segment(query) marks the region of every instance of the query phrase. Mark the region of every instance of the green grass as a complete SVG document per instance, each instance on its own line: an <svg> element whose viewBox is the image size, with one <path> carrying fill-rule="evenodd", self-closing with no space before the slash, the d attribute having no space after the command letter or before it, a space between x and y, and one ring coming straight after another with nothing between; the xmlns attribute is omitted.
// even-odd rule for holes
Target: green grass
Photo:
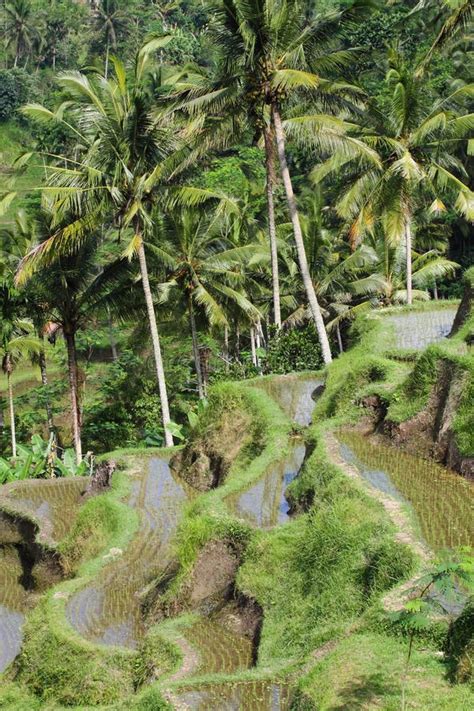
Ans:
<svg viewBox="0 0 474 711"><path fill-rule="evenodd" d="M295 705L295 711L341 711L345 709L376 709L386 711L399 711L401 707L401 690L408 645L403 640L378 634L360 633L339 641L334 650L312 668L299 682L299 700ZM474 696L467 685L451 685L446 678L446 668L438 653L431 648L415 649L409 669L406 692L407 708L423 711L469 711L473 706Z"/></svg>

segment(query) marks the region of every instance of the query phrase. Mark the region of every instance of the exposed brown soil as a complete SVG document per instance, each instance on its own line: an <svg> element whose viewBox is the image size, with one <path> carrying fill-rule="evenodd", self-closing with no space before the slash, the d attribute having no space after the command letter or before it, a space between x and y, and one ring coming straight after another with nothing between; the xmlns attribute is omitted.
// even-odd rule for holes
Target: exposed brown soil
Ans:
<svg viewBox="0 0 474 711"><path fill-rule="evenodd" d="M240 454L252 441L251 415L241 410L234 410L231 415L227 413L213 430L202 435L195 440L191 440L186 446L171 459L170 466L177 474L198 491L207 491L220 485L225 478L232 464Z"/></svg>
<svg viewBox="0 0 474 711"><path fill-rule="evenodd" d="M455 441L453 426L453 422L464 392L469 374L454 368L452 362L448 360L442 360L438 366L438 375L425 408L415 416L401 423L395 423L385 419L381 426L381 431L390 437L395 444L402 447L407 451L428 458L432 458L458 472L467 478L474 478L474 457L466 457L461 455Z"/></svg>
<svg viewBox="0 0 474 711"><path fill-rule="evenodd" d="M98 495L103 493L110 488L112 476L115 471L117 466L115 461L103 461L98 464L89 480L85 491L82 498L89 498L92 496Z"/></svg>

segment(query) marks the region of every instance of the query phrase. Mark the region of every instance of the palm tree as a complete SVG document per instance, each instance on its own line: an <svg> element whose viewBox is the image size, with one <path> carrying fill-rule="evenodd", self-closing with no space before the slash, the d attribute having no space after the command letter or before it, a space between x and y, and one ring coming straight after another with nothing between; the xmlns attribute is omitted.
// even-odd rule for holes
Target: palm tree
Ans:
<svg viewBox="0 0 474 711"><path fill-rule="evenodd" d="M474 194L463 181L467 174L455 151L474 126L474 114L465 114L458 106L472 91L472 85L459 88L447 97L433 101L423 85L423 80L414 74L397 53L391 52L387 83L391 93L389 110L383 112L372 105L367 129L361 133L359 140L379 152L380 162L373 161L371 165L353 165L354 157L337 150L328 160L313 171L313 178L317 181L345 166L349 186L337 204L337 212L347 223L348 234L353 245L373 229L376 221L381 220L388 241L394 246L404 241L407 304L411 304L413 297L412 252L413 248L414 212L417 206L427 208L435 214L446 209L442 198L452 203L454 208L469 220L474 220Z"/></svg>
<svg viewBox="0 0 474 711"><path fill-rule="evenodd" d="M258 311L247 298L244 291L245 275L242 268L245 259L249 259L258 248L254 245L235 247L222 233L222 226L216 217L206 217L203 212L195 209L183 209L164 218L159 246L150 245L150 250L154 252L167 271L166 281L160 285L161 302L169 302L177 292L188 315L193 347L193 356L198 385L199 398L205 397L205 383L201 373L196 315L202 315L211 326L228 326L227 308L230 303L254 322L260 315Z"/></svg>
<svg viewBox="0 0 474 711"><path fill-rule="evenodd" d="M170 126L160 117L152 117L153 99L147 92L146 83L153 52L166 44L169 38L151 40L138 52L131 75L127 74L124 65L116 58L112 59L114 70L113 76L107 79L100 76L95 80L77 72L66 72L59 77L60 85L72 96L71 121L65 121L63 106L56 112L52 112L39 105L30 105L24 109L27 114L41 120L65 124L79 138L76 152L77 160L64 155L67 167L50 167L49 184L44 190L53 197L54 210L64 214L73 213L79 216L76 220L44 242L29 260L30 268L38 259L51 258L60 253L70 251L81 242L91 229L107 216L112 216L120 227L120 234L132 229L132 237L125 252L128 257L138 256L154 354L166 445L172 447L173 439L168 429L170 418L168 398L158 330L148 272L145 244L146 235L152 230L151 212L158 198L164 191L162 179L165 160L176 143Z"/></svg>
<svg viewBox="0 0 474 711"><path fill-rule="evenodd" d="M444 0L444 6L448 13L447 17L443 23L439 32L420 66L421 71L428 64L436 50L440 49L453 39L458 32L467 27L474 13L474 5L472 0ZM435 0L436 4L435 7L438 7L438 0Z"/></svg>
<svg viewBox="0 0 474 711"><path fill-rule="evenodd" d="M41 345L38 339L31 335L33 327L31 322L20 318L19 313L22 305L18 293L8 275L0 284L0 308L1 312L0 327L0 354L2 370L7 377L8 400L9 404L12 454L16 458L17 451L12 376L15 365L24 357L40 351Z"/></svg>
<svg viewBox="0 0 474 711"><path fill-rule="evenodd" d="M277 151L291 219L301 275L321 345L324 361L331 362L331 352L321 313L309 272L297 206L287 161L285 132L281 116L282 101L298 92L326 93L325 106L335 103L337 91L335 86L321 79L315 72L335 70L348 61L351 53L339 50L329 39L336 34L345 12L332 12L330 16L308 19L311 13L307 2L295 0L261 0L252 4L242 0L227 0L210 3L212 8L211 29L217 46L221 54L221 71L215 83L209 87L200 79L190 91L191 100L186 105L196 110L213 107L221 115L224 108L231 120L225 121L221 130L212 122L209 130L213 141L226 142L225 129L236 130L243 112L245 116L244 125L251 119L259 133L263 133L266 152L268 213L272 263L275 323L280 320L276 241L272 193L273 181L273 134L276 138ZM343 122L339 122L337 131L331 126L331 146L340 138ZM327 117L326 125L319 121L319 131L332 124Z"/></svg>
<svg viewBox="0 0 474 711"><path fill-rule="evenodd" d="M82 417L79 386L79 372L76 340L78 331L96 315L108 315L112 308L122 314L126 311L133 314L134 301L131 291L134 280L128 260L117 257L116 245L102 241L101 249L97 249L97 241L93 233L71 253L57 255L52 262L45 259L44 245L54 244L55 235L72 222L66 215L63 224L56 224L54 212L44 209L38 217L35 231L38 243L29 255L40 255L41 259L35 262L36 271L28 285L32 287L35 300L40 303L43 322L55 325L54 333L61 332L66 346L68 375L71 405L71 420L73 441L78 464L82 461L82 444L81 439ZM31 278L27 269L20 266L20 283ZM26 264L32 258L27 255Z"/></svg>
<svg viewBox="0 0 474 711"><path fill-rule="evenodd" d="M106 79L108 77L110 48L115 50L117 46L117 35L124 25L125 20L125 16L118 4L116 0L100 0L94 7L93 11L94 23L98 32L104 36L106 47L105 65L104 74Z"/></svg>
<svg viewBox="0 0 474 711"><path fill-rule="evenodd" d="M23 257L31 247L35 240L37 229L37 223L28 217L24 210L20 210L16 213L13 227L5 227L0 230L2 264L9 266L11 282ZM41 297L41 290L35 289L35 284L30 283L28 290L21 293L24 308L31 319L38 338L42 345L38 353L33 354L35 363L40 367L41 379L46 394L45 399L45 405L49 432L54 435L54 425L50 400L47 391L48 382L46 356L44 344L46 321L44 303Z"/></svg>
<svg viewBox="0 0 474 711"><path fill-rule="evenodd" d="M37 33L34 22L32 7L30 0L9 0L4 4L6 42L7 48L13 45L15 54L14 67L17 67L20 58L30 51L35 37Z"/></svg>

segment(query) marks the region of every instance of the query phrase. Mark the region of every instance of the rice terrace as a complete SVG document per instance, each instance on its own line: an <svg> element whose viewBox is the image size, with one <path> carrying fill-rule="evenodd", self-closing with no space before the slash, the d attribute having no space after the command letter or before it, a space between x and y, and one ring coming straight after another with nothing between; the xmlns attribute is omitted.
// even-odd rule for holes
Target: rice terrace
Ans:
<svg viewBox="0 0 474 711"><path fill-rule="evenodd" d="M19 711L470 711L474 708L474 322L472 0L4 0L0 5L0 516L0 710Z"/></svg>

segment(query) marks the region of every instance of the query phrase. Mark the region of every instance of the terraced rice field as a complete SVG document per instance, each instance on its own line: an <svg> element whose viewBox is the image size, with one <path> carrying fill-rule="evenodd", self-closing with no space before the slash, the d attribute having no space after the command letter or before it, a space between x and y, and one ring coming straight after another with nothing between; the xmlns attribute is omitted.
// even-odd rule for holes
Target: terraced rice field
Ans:
<svg viewBox="0 0 474 711"><path fill-rule="evenodd" d="M289 690L287 686L267 680L253 680L249 681L215 683L208 685L203 685L187 690L183 690L172 696L180 703L176 707L180 709L189 709L194 711L285 711L290 708Z"/></svg>
<svg viewBox="0 0 474 711"><path fill-rule="evenodd" d="M9 519L1 515L1 509L34 519L39 527L35 540L53 545L65 535L74 521L85 485L85 479L76 478L56 480L31 480L3 485L0 500L0 672L2 672L17 655L20 649L22 640L22 627L30 596L27 587L21 562L19 545L22 539L17 527L11 523Z"/></svg>
<svg viewBox="0 0 474 711"><path fill-rule="evenodd" d="M144 469L133 476L132 491L127 505L138 510L140 517L139 530L125 551L118 550L110 552L110 561L96 579L93 586L88 586L78 591L68 603L66 612L68 620L75 630L88 639L106 645L116 645L135 648L145 632L140 612L140 590L170 563L170 540L177 527L183 504L187 499L189 491L184 482L172 473L166 459L152 458L145 464Z"/></svg>
<svg viewBox="0 0 474 711"><path fill-rule="evenodd" d="M287 416L297 424L302 426L306 426L310 424L312 414L315 404L313 397L316 390L323 386L323 380L314 378L303 378L293 375L285 375L268 379L264 379L257 385L262 388L276 401Z"/></svg>
<svg viewBox="0 0 474 711"><path fill-rule="evenodd" d="M410 312L383 316L393 327L395 335L395 344L397 348L421 350L432 343L438 342L449 335L456 315L457 307L453 306L452 308L434 309L431 311Z"/></svg>
<svg viewBox="0 0 474 711"><path fill-rule="evenodd" d="M185 639L198 653L199 661L193 672L194 675L221 673L233 673L240 670L247 669L252 666L252 644L249 639L228 630L218 623L209 618L202 618L185 630L184 635Z"/></svg>
<svg viewBox="0 0 474 711"><path fill-rule="evenodd" d="M81 495L85 490L88 478L72 477L63 479L31 480L11 483L3 486L0 498L0 509L16 512L21 516L25 516L37 522L39 529L36 539L40 542L46 542L53 545L62 539L70 529L81 501Z"/></svg>
<svg viewBox="0 0 474 711"><path fill-rule="evenodd" d="M306 447L303 443L293 444L290 454L274 467L249 489L238 495L228 499L228 505L234 513L256 527L269 528L287 521L289 516L289 505L285 495L286 489L299 472L305 457Z"/></svg>
<svg viewBox="0 0 474 711"><path fill-rule="evenodd" d="M356 432L343 432L338 434L341 456L348 462L358 468L362 476L370 485L386 494L410 504L414 511L424 540L433 550L450 549L460 546L474 546L474 485L463 477L433 462L406 453L392 446L381 444Z"/></svg>
<svg viewBox="0 0 474 711"><path fill-rule="evenodd" d="M24 614L27 608L27 593L20 581L22 574L22 568L18 551L13 544L0 544L0 673L4 670L17 655L20 649L22 638L22 627L24 619ZM2 540L2 527L0 522L0 540Z"/></svg>

